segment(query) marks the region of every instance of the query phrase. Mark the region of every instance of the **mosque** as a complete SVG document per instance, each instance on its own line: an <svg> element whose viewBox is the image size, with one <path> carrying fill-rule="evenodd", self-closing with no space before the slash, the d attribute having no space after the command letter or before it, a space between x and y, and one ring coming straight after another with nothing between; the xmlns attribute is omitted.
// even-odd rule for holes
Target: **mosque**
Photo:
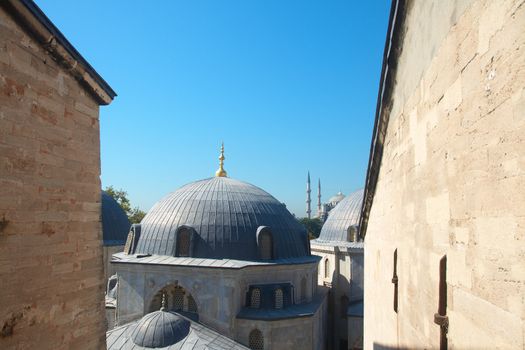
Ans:
<svg viewBox="0 0 525 350"><path fill-rule="evenodd" d="M319 218L322 222L326 221L331 210L335 208L335 206L345 198L345 195L340 191L335 195L330 198L327 203L321 203L321 180L318 178L317 213L316 218ZM307 218L310 219L312 211L311 210L311 188L310 175L309 171L307 176L306 199L306 210Z"/></svg>
<svg viewBox="0 0 525 350"><path fill-rule="evenodd" d="M214 177L187 184L158 201L140 223L132 225L123 252L114 254L112 262L118 280L111 284L109 293L116 298L115 328L107 334L108 349L128 349L134 346L151 347L163 339L162 346L178 348L193 338L203 340L210 334L218 334L226 339L223 348L229 348L230 341L254 349L324 349L326 340L327 300L328 288L318 287L318 268L320 257L312 255L306 231L280 201L258 187L229 177L224 169L224 147L220 155L220 166Z"/></svg>

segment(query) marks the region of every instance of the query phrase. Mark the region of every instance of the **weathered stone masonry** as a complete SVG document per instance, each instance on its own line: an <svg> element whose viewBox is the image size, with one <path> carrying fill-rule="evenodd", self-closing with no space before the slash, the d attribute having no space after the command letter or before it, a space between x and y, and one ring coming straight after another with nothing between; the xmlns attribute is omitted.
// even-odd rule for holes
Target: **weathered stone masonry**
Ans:
<svg viewBox="0 0 525 350"><path fill-rule="evenodd" d="M382 347L439 348L440 328L433 322L439 300L439 263L442 256L447 255L447 287L448 344L450 348L491 348L520 349L524 348L525 316L525 59L525 1L394 1L393 6L400 5L390 58L385 60L390 77L385 80L380 112L368 175L366 201L363 212L365 240L365 348ZM394 312L393 256L397 248L398 312Z"/></svg>

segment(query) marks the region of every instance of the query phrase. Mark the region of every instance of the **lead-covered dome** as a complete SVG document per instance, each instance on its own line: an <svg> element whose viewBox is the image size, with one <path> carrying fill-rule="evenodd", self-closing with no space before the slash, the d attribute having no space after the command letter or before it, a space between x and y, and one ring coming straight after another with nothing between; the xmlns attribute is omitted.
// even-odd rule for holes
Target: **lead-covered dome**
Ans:
<svg viewBox="0 0 525 350"><path fill-rule="evenodd" d="M352 227L356 228L358 226L364 193L363 188L347 196L338 203L330 212L328 218L324 224L318 239L320 241L324 241L343 242L348 241L349 231Z"/></svg>
<svg viewBox="0 0 525 350"><path fill-rule="evenodd" d="M188 336L190 329L190 321L189 321L174 313L161 309L161 310L150 313L144 316L137 324L132 332L131 337L134 343L139 346L147 348L163 348L177 343Z"/></svg>
<svg viewBox="0 0 525 350"><path fill-rule="evenodd" d="M309 255L309 244L304 227L292 216L285 206L268 193L253 185L226 177L215 177L188 184L171 193L155 204L141 222L140 235L135 253L146 254L155 254L172 256L176 255L176 238L182 230L191 231L191 241L179 245L191 246L191 257L224 259L257 260L261 258L258 238L261 232L269 233L272 249L271 255L273 259L291 258Z"/></svg>
<svg viewBox="0 0 525 350"><path fill-rule="evenodd" d="M114 198L104 191L102 191L101 198L101 216L103 235L103 240L104 246L113 246L124 245L131 225L125 212Z"/></svg>

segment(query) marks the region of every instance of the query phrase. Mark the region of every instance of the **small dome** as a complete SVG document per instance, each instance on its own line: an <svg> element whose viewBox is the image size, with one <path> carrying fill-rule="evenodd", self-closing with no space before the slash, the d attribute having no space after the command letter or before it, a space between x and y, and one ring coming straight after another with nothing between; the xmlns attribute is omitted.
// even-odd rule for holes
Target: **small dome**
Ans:
<svg viewBox="0 0 525 350"><path fill-rule="evenodd" d="M104 246L124 245L131 225L124 211L113 197L104 191L102 191L101 199L101 203L103 239Z"/></svg>
<svg viewBox="0 0 525 350"><path fill-rule="evenodd" d="M345 197L345 196L342 192L338 192L335 196L333 196L329 199L329 203L334 204L336 204L342 201Z"/></svg>
<svg viewBox="0 0 525 350"><path fill-rule="evenodd" d="M160 310L145 315L136 325L131 334L131 338L136 345L148 348L163 348L174 344L185 338L189 334L190 328L190 322L182 317L172 312Z"/></svg>
<svg viewBox="0 0 525 350"><path fill-rule="evenodd" d="M176 233L179 228L188 227L194 231L192 257L222 259L259 260L257 241L257 231L263 226L267 227L271 233L274 259L309 256L308 243L305 229L279 201L265 191L251 184L225 177L215 177L188 184L171 193L155 204L141 222L141 231L135 252L142 254L174 255Z"/></svg>
<svg viewBox="0 0 525 350"><path fill-rule="evenodd" d="M335 241L342 242L347 241L348 233L348 229L352 226L357 226L359 223L360 214L365 190L361 189L349 195L345 198L331 210L327 219L323 226L320 234L318 240L323 241Z"/></svg>

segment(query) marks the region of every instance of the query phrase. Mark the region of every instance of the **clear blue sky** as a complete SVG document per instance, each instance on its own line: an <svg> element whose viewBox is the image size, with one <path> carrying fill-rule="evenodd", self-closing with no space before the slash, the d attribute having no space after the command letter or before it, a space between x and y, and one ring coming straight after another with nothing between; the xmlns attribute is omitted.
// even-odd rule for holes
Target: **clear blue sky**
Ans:
<svg viewBox="0 0 525 350"><path fill-rule="evenodd" d="M345 194L364 186L390 1L316 0L192 0L180 1L36 0L40 7L79 51L119 94L110 106L100 107L102 186L112 185L127 191L132 203L147 211L160 198L188 182L212 176L217 168L220 143L224 139L226 151L225 167L231 177L257 185L287 204L288 208L299 216L305 216L305 183L307 171L311 171L314 201L317 178L321 177L324 201L341 189Z"/></svg>

